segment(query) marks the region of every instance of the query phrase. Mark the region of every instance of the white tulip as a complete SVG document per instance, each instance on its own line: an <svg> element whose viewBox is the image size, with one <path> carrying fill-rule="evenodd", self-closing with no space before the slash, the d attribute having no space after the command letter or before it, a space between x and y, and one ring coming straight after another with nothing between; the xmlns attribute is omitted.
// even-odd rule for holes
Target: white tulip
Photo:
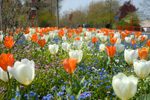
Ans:
<svg viewBox="0 0 150 100"><path fill-rule="evenodd" d="M50 32L49 35L53 40L55 36L55 33L54 32Z"/></svg>
<svg viewBox="0 0 150 100"><path fill-rule="evenodd" d="M146 38L144 39L147 40L148 39L148 35L142 35Z"/></svg>
<svg viewBox="0 0 150 100"><path fill-rule="evenodd" d="M58 51L59 46L56 44L52 44L54 45L49 45L49 49L51 54L53 55L57 55L56 54Z"/></svg>
<svg viewBox="0 0 150 100"><path fill-rule="evenodd" d="M114 34L114 38L120 38L120 34L121 33L117 32Z"/></svg>
<svg viewBox="0 0 150 100"><path fill-rule="evenodd" d="M126 62L130 65L131 64L133 64L133 60L138 58L138 50L125 49L124 54L124 58Z"/></svg>
<svg viewBox="0 0 150 100"><path fill-rule="evenodd" d="M131 75L128 77L122 73L118 73L117 75L113 77L112 84L113 89L118 97L122 100L128 100L133 97L136 93L137 89L138 79L132 75Z"/></svg>
<svg viewBox="0 0 150 100"><path fill-rule="evenodd" d="M96 36L96 37L100 37L101 35L101 33L97 33Z"/></svg>
<svg viewBox="0 0 150 100"><path fill-rule="evenodd" d="M50 35L45 35L40 39L45 39L46 41L47 43L48 41L48 40L50 37Z"/></svg>
<svg viewBox="0 0 150 100"><path fill-rule="evenodd" d="M124 50L125 46L126 45L120 44L116 44L114 45L116 48L116 52L120 53Z"/></svg>
<svg viewBox="0 0 150 100"><path fill-rule="evenodd" d="M83 51L81 50L70 50L69 52L69 56L75 58L73 59L77 59L77 63L81 62L83 55Z"/></svg>
<svg viewBox="0 0 150 100"><path fill-rule="evenodd" d="M62 49L67 52L68 52L68 51L70 48L71 44L70 44L66 42L62 43Z"/></svg>
<svg viewBox="0 0 150 100"><path fill-rule="evenodd" d="M107 36L102 35L99 37L100 39L103 43L107 41Z"/></svg>
<svg viewBox="0 0 150 100"><path fill-rule="evenodd" d="M128 43L132 42L131 41L131 37L125 37L125 41Z"/></svg>
<svg viewBox="0 0 150 100"><path fill-rule="evenodd" d="M103 51L104 51L106 47L105 44L100 44L99 47L100 50Z"/></svg>
<svg viewBox="0 0 150 100"><path fill-rule="evenodd" d="M121 39L119 38L117 38L117 40L116 44L120 44L121 43Z"/></svg>
<svg viewBox="0 0 150 100"><path fill-rule="evenodd" d="M0 36L0 42L4 41L3 40L3 36L4 37L2 33Z"/></svg>
<svg viewBox="0 0 150 100"><path fill-rule="evenodd" d="M35 34L36 32L36 30L32 28L29 29L30 32L28 33Z"/></svg>
<svg viewBox="0 0 150 100"><path fill-rule="evenodd" d="M31 40L32 34L26 34L24 35L27 41L30 41Z"/></svg>
<svg viewBox="0 0 150 100"><path fill-rule="evenodd" d="M66 37L65 34L62 38L63 41L66 41Z"/></svg>
<svg viewBox="0 0 150 100"><path fill-rule="evenodd" d="M141 34L137 39L137 41L141 41Z"/></svg>
<svg viewBox="0 0 150 100"><path fill-rule="evenodd" d="M0 67L0 79L5 82L8 82L9 81L7 72L5 71ZM12 76L9 72L9 76L11 79Z"/></svg>
<svg viewBox="0 0 150 100"><path fill-rule="evenodd" d="M134 37L134 35L130 35L130 38L133 39Z"/></svg>
<svg viewBox="0 0 150 100"><path fill-rule="evenodd" d="M150 72L150 61L148 61L141 59L143 60L134 60L133 66L134 64L134 70L137 76L141 79L145 79L148 75Z"/></svg>
<svg viewBox="0 0 150 100"><path fill-rule="evenodd" d="M91 38L92 34L90 33L92 32L86 32L86 40L92 39Z"/></svg>
<svg viewBox="0 0 150 100"><path fill-rule="evenodd" d="M22 84L27 85L29 85L33 80L35 76L35 66L34 61L31 60L31 61L27 59L22 59L20 63L20 61L16 61L14 64L14 67L8 67L8 72L10 72L15 79Z"/></svg>
<svg viewBox="0 0 150 100"><path fill-rule="evenodd" d="M74 41L73 45L75 49L80 50L82 47L83 41L79 41L78 40Z"/></svg>

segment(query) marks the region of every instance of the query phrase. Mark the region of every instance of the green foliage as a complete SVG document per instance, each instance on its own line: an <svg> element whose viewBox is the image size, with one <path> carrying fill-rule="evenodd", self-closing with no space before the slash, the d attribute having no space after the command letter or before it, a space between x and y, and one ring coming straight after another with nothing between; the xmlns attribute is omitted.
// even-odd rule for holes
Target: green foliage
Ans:
<svg viewBox="0 0 150 100"><path fill-rule="evenodd" d="M42 10L44 9L40 10L39 9L38 16L39 26L42 27L48 27L53 25L54 23L52 25L51 20L51 16L50 12L49 12L46 10ZM55 21L55 17L52 13L52 17L53 23Z"/></svg>
<svg viewBox="0 0 150 100"><path fill-rule="evenodd" d="M128 23L124 21L129 20L130 21L131 19L131 13L127 13L129 14L127 15L120 21L115 24L118 26L131 26L131 22L129 22ZM133 13L133 22L132 26L140 26L139 23L138 15L135 13Z"/></svg>
<svg viewBox="0 0 150 100"><path fill-rule="evenodd" d="M150 100L150 94L146 94L148 95L143 95L142 98L142 100ZM135 100L141 100L141 98L139 97Z"/></svg>

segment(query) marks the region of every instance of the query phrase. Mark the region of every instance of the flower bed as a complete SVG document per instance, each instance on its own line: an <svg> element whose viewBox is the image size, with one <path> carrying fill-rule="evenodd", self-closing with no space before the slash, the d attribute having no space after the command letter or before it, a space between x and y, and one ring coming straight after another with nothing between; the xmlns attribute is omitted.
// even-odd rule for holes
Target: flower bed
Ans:
<svg viewBox="0 0 150 100"><path fill-rule="evenodd" d="M1 49L0 62L0 99L17 100L22 100L26 99L35 100L83 100L83 99L90 100L110 100L119 99L127 100L131 98L135 99L139 99L143 93L143 98L147 97L150 92L149 88L150 86L149 82L150 64L148 51L150 46L150 40L146 41L147 37L146 35L142 35L140 32L134 33L127 31L123 32L121 31L115 32L115 30L111 30L103 28L101 29L90 28L88 29L82 29L81 27L77 29L71 29L61 28L59 29L46 27L48 28L28 28L24 34L19 41L16 41L16 35L7 35L4 39L2 34L0 38L1 43L0 45Z"/></svg>

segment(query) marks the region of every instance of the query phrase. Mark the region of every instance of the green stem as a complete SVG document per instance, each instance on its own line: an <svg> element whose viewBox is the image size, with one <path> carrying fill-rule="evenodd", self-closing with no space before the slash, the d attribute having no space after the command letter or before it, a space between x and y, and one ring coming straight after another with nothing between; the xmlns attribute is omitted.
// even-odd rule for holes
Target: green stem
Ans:
<svg viewBox="0 0 150 100"><path fill-rule="evenodd" d="M34 58L36 53L35 50L35 42L34 44Z"/></svg>
<svg viewBox="0 0 150 100"><path fill-rule="evenodd" d="M41 48L42 60L43 62L43 48L41 46Z"/></svg>
<svg viewBox="0 0 150 100"><path fill-rule="evenodd" d="M71 83L71 89L72 87L72 73L70 73Z"/></svg>
<svg viewBox="0 0 150 100"><path fill-rule="evenodd" d="M113 69L112 62L112 58L110 58L110 62L111 70L111 74L113 77Z"/></svg>
<svg viewBox="0 0 150 100"><path fill-rule="evenodd" d="M10 88L8 93L10 93L10 98L11 96L11 89L10 76L8 71L7 74L9 82L8 89L10 85Z"/></svg>
<svg viewBox="0 0 150 100"><path fill-rule="evenodd" d="M140 100L142 100L142 96L143 92L142 94L143 90L142 92L143 86L143 79L141 79L141 91L140 96Z"/></svg>
<svg viewBox="0 0 150 100"><path fill-rule="evenodd" d="M27 86L28 88L28 95L29 99L27 100L30 100L30 88L31 87Z"/></svg>

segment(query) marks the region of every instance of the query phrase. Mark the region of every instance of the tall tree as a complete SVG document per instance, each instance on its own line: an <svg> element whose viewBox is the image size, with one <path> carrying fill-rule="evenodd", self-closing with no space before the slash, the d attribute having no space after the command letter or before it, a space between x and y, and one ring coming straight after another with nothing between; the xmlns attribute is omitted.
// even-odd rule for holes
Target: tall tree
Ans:
<svg viewBox="0 0 150 100"><path fill-rule="evenodd" d="M126 1L119 9L119 10L116 14L116 15L119 19L120 20L126 16L130 11L131 13L136 11L137 10L135 6L131 4L131 1Z"/></svg>

